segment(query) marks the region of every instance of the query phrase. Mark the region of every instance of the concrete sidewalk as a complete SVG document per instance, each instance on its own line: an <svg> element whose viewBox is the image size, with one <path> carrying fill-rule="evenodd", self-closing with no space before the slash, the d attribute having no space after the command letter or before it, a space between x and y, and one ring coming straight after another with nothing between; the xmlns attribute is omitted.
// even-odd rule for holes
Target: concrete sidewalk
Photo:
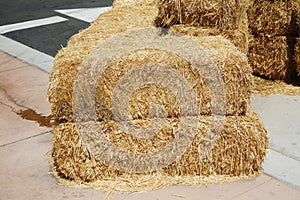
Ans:
<svg viewBox="0 0 300 200"><path fill-rule="evenodd" d="M134 199L152 200L201 199L237 199L244 200L265 199L280 200L284 199L289 200L294 200L299 199L300 191L297 185L300 177L296 177L300 170L298 166L299 162L299 135L294 134L295 130L287 130L291 135L287 134L280 136L276 133L277 128L272 125L277 124L280 128L283 125L275 121L268 121L269 115L273 115L273 120L280 120L286 127L288 122L299 124L299 111L295 110L295 115L286 116L286 119L274 117L275 113L269 113L269 111L275 112L273 107L269 108L262 105L267 101L274 101L267 105L277 105L280 109L281 105L276 104L281 101L280 97L269 100L266 98L255 97L252 104L256 111L262 116L268 130L271 129L271 142L272 154L272 161L265 164L267 169L266 173L273 175L272 170L279 174L276 180L268 175L264 174L250 181L243 181L222 185L212 185L200 187L176 186L170 186L156 191L127 194L117 192L109 194L98 190L89 189L69 188L63 185L59 185L55 178L49 173L51 170L48 164L49 160L46 154L51 147L52 135L51 128L42 122L50 113L49 103L47 101L47 91L49 74L4 53L0 51L0 173L0 199L41 199L45 200L50 199L105 199L105 198L117 200ZM294 163L295 168L289 169L284 165L286 161L285 157L290 158ZM279 144L280 137L284 137L283 144L288 143L286 147ZM289 185L277 180L279 179L289 183ZM292 143L294 143L295 148L291 147ZM285 160L279 160L283 156ZM293 129L299 126L292 126ZM296 180L289 180L292 178Z"/></svg>

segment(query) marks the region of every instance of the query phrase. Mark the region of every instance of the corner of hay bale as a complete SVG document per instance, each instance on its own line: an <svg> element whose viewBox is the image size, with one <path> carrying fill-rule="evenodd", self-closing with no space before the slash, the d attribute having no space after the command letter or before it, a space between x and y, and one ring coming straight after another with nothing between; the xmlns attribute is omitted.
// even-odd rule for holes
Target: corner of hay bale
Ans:
<svg viewBox="0 0 300 200"><path fill-rule="evenodd" d="M55 57L53 66L50 77L48 92L49 101L51 105L51 109L54 117L64 120L67 119L71 119L71 113L69 108L72 106L72 87L74 79L76 76L78 68L85 59L97 46L101 41L108 38L113 35L129 30L137 28L146 28L154 26L153 22L157 14L157 8L152 7L148 7L145 9L135 6L124 6L112 9L102 14L92 23L90 27L71 37L66 48L61 49Z"/></svg>

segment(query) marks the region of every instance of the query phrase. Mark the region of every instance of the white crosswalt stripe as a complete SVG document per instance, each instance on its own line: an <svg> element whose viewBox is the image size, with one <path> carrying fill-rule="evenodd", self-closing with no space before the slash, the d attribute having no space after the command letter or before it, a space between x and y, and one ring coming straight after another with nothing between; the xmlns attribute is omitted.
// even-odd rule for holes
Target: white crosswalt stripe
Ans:
<svg viewBox="0 0 300 200"><path fill-rule="evenodd" d="M90 23L97 19L98 16L104 12L105 12L111 9L111 7L99 7L95 8L81 8L73 9L55 10L55 11L68 16L85 21Z"/></svg>
<svg viewBox="0 0 300 200"><path fill-rule="evenodd" d="M0 26L0 34L2 34L14 31L31 28L40 26L52 24L61 22L69 20L67 19L62 17L56 16L52 17L46 18L41 19L33 20L19 23L6 25Z"/></svg>
<svg viewBox="0 0 300 200"><path fill-rule="evenodd" d="M43 70L49 73L51 70L52 65L54 58L46 54L31 48L27 46L15 41L8 38L4 36L0 35L0 51L1 51L5 52L26 62Z"/></svg>

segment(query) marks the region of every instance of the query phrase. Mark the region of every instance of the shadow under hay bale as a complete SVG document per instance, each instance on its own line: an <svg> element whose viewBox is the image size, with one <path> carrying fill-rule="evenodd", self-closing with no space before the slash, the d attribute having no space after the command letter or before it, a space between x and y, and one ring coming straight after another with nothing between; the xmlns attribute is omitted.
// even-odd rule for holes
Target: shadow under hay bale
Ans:
<svg viewBox="0 0 300 200"><path fill-rule="evenodd" d="M241 179L251 178L261 173L261 164L264 159L268 145L268 140L266 131L256 114L249 112L244 116L227 116L222 133L218 136L214 146L211 152L201 159L199 159L205 143L206 132L211 121L211 117L198 117L200 124L192 143L179 160L160 170L150 173L134 174L128 173L110 168L104 165L101 160L97 160L87 148L79 136L78 129L78 125L71 123L65 123L61 124L55 128L52 154L54 173L64 184L70 185L74 184L78 185L82 184L106 190L117 190L129 192L131 191L152 190L172 184L177 184L198 185L216 183L225 183ZM119 130L115 121L108 121L106 122L99 122L97 126L103 131L102 134L106 135L110 142L126 151L153 152L164 147L170 142L176 133L176 130L166 128L149 140L141 140ZM170 127L172 123L172 117L166 121L166 127Z"/></svg>
<svg viewBox="0 0 300 200"><path fill-rule="evenodd" d="M287 35L295 37L298 33L299 28L297 27L295 18L297 10L299 7L297 0L253 0L252 4L248 11L249 27L252 34L256 35L265 36L287 36Z"/></svg>
<svg viewBox="0 0 300 200"><path fill-rule="evenodd" d="M175 24L180 24L195 25L204 27L217 28L223 30L233 30L238 29L241 24L243 23L243 19L248 17L246 13L249 5L249 0L239 0L235 1L227 0L213 0L209 1L197 0L159 0L159 13L156 19L156 25L160 27L169 27Z"/></svg>
<svg viewBox="0 0 300 200"><path fill-rule="evenodd" d="M296 38L292 37L280 36L275 36L273 37L252 37L249 42L249 51L248 55L249 61L254 73L263 77L275 80L289 80L295 71L295 64L293 61L293 48Z"/></svg>

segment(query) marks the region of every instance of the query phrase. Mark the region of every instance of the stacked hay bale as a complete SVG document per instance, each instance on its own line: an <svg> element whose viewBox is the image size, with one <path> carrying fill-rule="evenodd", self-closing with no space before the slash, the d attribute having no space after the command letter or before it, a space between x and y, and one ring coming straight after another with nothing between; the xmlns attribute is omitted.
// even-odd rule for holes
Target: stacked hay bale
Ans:
<svg viewBox="0 0 300 200"><path fill-rule="evenodd" d="M297 10L299 10L299 5L298 0L253 0L252 5L248 11L249 24L249 28L252 35L249 46L249 60L255 74L262 76L269 79L289 80L295 73L294 48L298 34L299 28L297 25L296 20Z"/></svg>
<svg viewBox="0 0 300 200"><path fill-rule="evenodd" d="M246 55L224 37L217 34L197 33L190 39L203 48L216 67L222 78L226 100L224 128L218 135L212 148L208 153L201 157L208 143L209 135L208 131L212 122L212 96L204 78L193 67L191 61L175 53L158 49L143 49L125 54L112 60L98 82L95 92L96 120L76 122L74 110L74 85L79 72L83 66L89 68L89 56L108 38L124 31L128 40L121 42L127 46L134 45L130 39L136 37L127 31L138 28L151 28L157 13L157 8L151 7L119 6L101 15L90 27L71 38L67 47L60 50L56 56L50 78L48 94L53 116L59 123L54 130L53 150L51 156L55 175L65 184L84 184L106 190L136 191L156 189L171 184L182 184L197 185L213 183L222 183L254 177L261 172L261 164L264 159L268 145L268 140L266 131L257 115L250 110L249 103L252 80L251 71ZM147 66L148 63L158 67L165 66L178 72L192 86L192 90L198 100L199 111L200 115L183 116L174 92L159 85L151 84L146 85L133 92L128 106L133 124L142 126L148 123L152 117L149 112L150 103L162 105L167 114L162 127L152 138L142 139L122 130L114 119L112 107L114 89L125 74L132 70ZM105 164L99 156L93 153L83 140L80 127L89 127L91 122L96 128L96 134L102 134L115 146L124 151L142 154L160 151L173 141L179 131L178 126L183 117L188 117L196 121L201 125L194 130L195 134L191 143L180 158L167 166L155 171L139 173L124 171ZM171 32L164 36L157 34L154 38L169 38L184 37ZM109 55L111 49L119 48L120 42L108 47L106 50ZM214 20L225 26L224 20ZM142 81L143 77L137 77L137 81ZM228 25L234 23L229 18ZM94 142L99 147L102 143ZM93 135L89 140L94 140ZM120 162L119 159L112 162ZM205 78L212 79L213 76Z"/></svg>
<svg viewBox="0 0 300 200"><path fill-rule="evenodd" d="M247 10L249 6L249 0L239 0L235 1L227 0L216 0L210 1L196 0L192 1L186 0L160 0L158 5L159 11L158 16L156 19L156 25L160 27L168 27L182 33L189 35L198 36L199 34L203 35L221 35L227 38L240 48L240 50L246 53L248 50L248 29Z"/></svg>

